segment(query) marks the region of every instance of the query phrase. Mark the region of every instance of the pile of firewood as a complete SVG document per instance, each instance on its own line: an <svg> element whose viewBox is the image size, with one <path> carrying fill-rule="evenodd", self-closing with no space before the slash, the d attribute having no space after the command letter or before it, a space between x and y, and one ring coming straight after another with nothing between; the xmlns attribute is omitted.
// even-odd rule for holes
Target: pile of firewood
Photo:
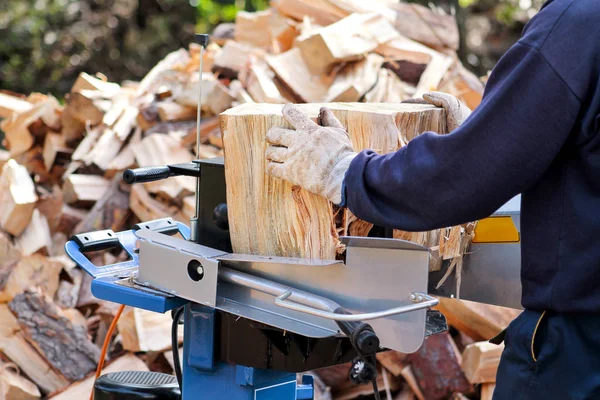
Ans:
<svg viewBox="0 0 600 400"><path fill-rule="evenodd" d="M102 229L124 230L136 222L170 216L187 224L194 211L194 179L182 177L130 187L122 184L121 173L127 168L178 163L223 155L218 114L240 103L335 102L399 102L433 89L452 93L475 109L481 99L484 84L464 68L456 56L458 33L453 17L425 7L381 0L278 0L267 12L239 13L235 25L218 27L203 57L203 72L200 78L200 48L196 45L173 52L154 67L141 82L110 83L103 75L80 74L62 105L54 96L34 93L27 96L5 91L0 91L0 128L6 136L0 154L0 398L15 399L79 399L88 397L102 344L118 305L96 299L90 294L90 278L64 254L63 245L72 234ZM473 341L487 340L508 324L516 312L453 300L442 302L441 308L456 330L430 338L418 353L408 356L388 352L380 355L379 387L394 399L490 398L501 348ZM161 315L128 308L121 318L110 346L106 371L130 369L172 372L169 314ZM369 387L352 387L347 378L347 365L317 371L321 398L348 399L373 392ZM200 153L195 155L197 100L200 79L202 83ZM96 266L122 261L124 254L88 254Z"/></svg>

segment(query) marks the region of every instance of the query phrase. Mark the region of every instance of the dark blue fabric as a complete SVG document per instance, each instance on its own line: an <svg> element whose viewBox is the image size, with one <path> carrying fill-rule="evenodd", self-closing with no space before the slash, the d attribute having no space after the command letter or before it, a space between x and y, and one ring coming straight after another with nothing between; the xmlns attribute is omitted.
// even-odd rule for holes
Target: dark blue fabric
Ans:
<svg viewBox="0 0 600 400"><path fill-rule="evenodd" d="M551 312L544 315L534 311L525 311L508 326L505 338L505 346L497 374L497 379L493 400L600 400L600 316L588 314L558 314Z"/></svg>
<svg viewBox="0 0 600 400"><path fill-rule="evenodd" d="M600 0L552 0L527 25L520 40L503 56L490 76L481 104L460 128L447 135L426 132L395 153L380 155L368 150L360 153L352 162L344 182L345 205L359 218L387 227L413 231L422 231L459 224L487 217L515 195L522 193L521 221L523 306L531 309L570 312L599 312L600 305L600 84Z"/></svg>

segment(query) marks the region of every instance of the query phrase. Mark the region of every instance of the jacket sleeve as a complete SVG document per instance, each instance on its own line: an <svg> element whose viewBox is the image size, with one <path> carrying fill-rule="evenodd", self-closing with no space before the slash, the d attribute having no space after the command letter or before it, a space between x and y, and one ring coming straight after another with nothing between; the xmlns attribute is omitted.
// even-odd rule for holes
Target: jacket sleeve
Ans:
<svg viewBox="0 0 600 400"><path fill-rule="evenodd" d="M489 216L507 201L536 183L559 153L575 126L580 108L580 101L537 49L518 42L502 58L490 76L482 102L461 127L447 135L425 132L394 153L379 155L369 150L360 152L351 164L344 181L345 205L359 218L382 226L410 231L423 231L465 223Z"/></svg>

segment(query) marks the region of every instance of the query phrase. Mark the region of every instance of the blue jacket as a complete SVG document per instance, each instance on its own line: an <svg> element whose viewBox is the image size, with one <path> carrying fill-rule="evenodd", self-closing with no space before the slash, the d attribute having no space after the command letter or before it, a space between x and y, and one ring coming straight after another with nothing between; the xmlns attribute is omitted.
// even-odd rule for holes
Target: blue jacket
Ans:
<svg viewBox="0 0 600 400"><path fill-rule="evenodd" d="M345 205L358 217L382 226L411 231L422 231L455 225L487 217L515 195L522 193L521 219L523 307L533 309L549 309L562 312L600 312L600 0L549 0L525 28L522 37L500 60L490 76L481 104L460 128L447 135L426 132L395 153L379 155L372 151L362 151L352 162L345 179Z"/></svg>

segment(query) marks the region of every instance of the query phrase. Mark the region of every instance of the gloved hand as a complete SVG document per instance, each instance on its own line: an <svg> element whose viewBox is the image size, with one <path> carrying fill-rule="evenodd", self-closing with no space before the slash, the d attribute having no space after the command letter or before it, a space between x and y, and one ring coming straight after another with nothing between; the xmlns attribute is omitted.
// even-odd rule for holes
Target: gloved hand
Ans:
<svg viewBox="0 0 600 400"><path fill-rule="evenodd" d="M346 131L338 120L328 108L321 108L319 116L319 125L313 121L296 106L292 104L286 104L283 109L283 117L296 129L271 128L267 134L267 141L271 144L266 151L266 156L269 161L267 167L267 174L288 181L311 192L325 197L334 204L339 205L342 200L342 185L347 169L357 153L353 151L352 144Z"/></svg>
<svg viewBox="0 0 600 400"><path fill-rule="evenodd" d="M423 95L423 97L426 102L441 108L445 109L447 116L447 121L448 131L450 132L457 128L469 117L472 112L467 106L458 99L450 94L438 92L428 92Z"/></svg>

